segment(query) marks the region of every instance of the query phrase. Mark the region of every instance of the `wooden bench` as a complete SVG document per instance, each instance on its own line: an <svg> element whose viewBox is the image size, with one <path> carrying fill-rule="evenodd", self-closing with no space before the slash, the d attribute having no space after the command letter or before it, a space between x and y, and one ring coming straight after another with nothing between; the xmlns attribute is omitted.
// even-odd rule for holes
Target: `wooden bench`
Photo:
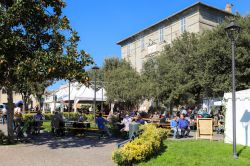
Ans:
<svg viewBox="0 0 250 166"><path fill-rule="evenodd" d="M170 124L171 123L151 123L157 126L158 127L166 128L167 129L171 129Z"/></svg>
<svg viewBox="0 0 250 166"><path fill-rule="evenodd" d="M100 131L98 128L84 128L70 127L66 127L63 129L70 131L74 134L76 135L77 134L85 134L89 132L94 133L98 133L99 135Z"/></svg>

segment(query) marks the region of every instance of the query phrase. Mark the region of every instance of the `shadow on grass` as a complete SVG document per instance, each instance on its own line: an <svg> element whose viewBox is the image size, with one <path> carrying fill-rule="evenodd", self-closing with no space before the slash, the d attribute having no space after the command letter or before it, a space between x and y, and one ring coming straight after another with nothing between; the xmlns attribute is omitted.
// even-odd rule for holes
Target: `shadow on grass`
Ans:
<svg viewBox="0 0 250 166"><path fill-rule="evenodd" d="M243 151L248 147L246 146L242 147L238 152L237 155L240 156Z"/></svg>

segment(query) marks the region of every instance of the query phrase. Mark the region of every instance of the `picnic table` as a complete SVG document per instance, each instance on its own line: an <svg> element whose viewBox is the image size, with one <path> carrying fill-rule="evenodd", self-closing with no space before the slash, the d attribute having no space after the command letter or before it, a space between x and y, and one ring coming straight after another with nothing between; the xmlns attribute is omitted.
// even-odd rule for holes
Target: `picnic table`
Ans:
<svg viewBox="0 0 250 166"><path fill-rule="evenodd" d="M86 134L88 132L95 133L99 133L99 129L97 128L91 128L90 126L90 122L84 121L86 122L70 121L65 121L65 130L72 133L76 135L77 134Z"/></svg>
<svg viewBox="0 0 250 166"><path fill-rule="evenodd" d="M144 120L148 123L156 125L158 127L167 128L165 129L170 129L170 120L166 120L166 123L160 123L160 118L158 119L144 118L142 119Z"/></svg>

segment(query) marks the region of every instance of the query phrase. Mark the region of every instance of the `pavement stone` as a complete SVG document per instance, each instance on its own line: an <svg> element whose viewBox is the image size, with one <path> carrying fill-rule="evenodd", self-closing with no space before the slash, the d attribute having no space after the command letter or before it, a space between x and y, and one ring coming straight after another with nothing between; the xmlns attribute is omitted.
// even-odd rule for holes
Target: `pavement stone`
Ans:
<svg viewBox="0 0 250 166"><path fill-rule="evenodd" d="M113 166L116 164L111 160L112 152L116 147L117 143L122 140L110 139L103 139L84 137L66 137L58 138L54 137L49 134L44 133L37 136L34 136L31 142L16 145L0 146L0 152L2 152L0 156L0 165L3 166L67 166ZM0 129L6 133L6 126L1 124Z"/></svg>

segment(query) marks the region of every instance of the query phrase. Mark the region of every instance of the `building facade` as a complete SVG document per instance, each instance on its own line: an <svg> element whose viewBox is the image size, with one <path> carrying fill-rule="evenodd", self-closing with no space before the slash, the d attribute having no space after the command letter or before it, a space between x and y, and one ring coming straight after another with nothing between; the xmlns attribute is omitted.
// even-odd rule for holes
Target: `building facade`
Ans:
<svg viewBox="0 0 250 166"><path fill-rule="evenodd" d="M7 106L8 100L7 91L3 88L0 88L0 104L6 104ZM33 108L39 104L39 103L36 98L32 95L30 97L29 108ZM21 94L14 91L13 92L13 103L18 103L16 102L22 101L22 96Z"/></svg>
<svg viewBox="0 0 250 166"><path fill-rule="evenodd" d="M132 67L136 69L139 73L142 70L143 64L147 59L156 55L163 50L165 44L169 44L183 33L186 31L192 33L200 33L207 29L211 29L215 27L222 22L226 17L233 16L231 9L231 7L228 3L225 10L218 9L200 2L198 2L166 18L157 23L152 25L133 35L118 42L117 44L121 46L121 52L122 58L131 63Z"/></svg>
<svg viewBox="0 0 250 166"><path fill-rule="evenodd" d="M0 87L0 104L7 104L8 103L7 96L7 91L3 88L1 89ZM22 100L22 95L18 93L14 92L13 93L13 102L15 103L21 100Z"/></svg>

